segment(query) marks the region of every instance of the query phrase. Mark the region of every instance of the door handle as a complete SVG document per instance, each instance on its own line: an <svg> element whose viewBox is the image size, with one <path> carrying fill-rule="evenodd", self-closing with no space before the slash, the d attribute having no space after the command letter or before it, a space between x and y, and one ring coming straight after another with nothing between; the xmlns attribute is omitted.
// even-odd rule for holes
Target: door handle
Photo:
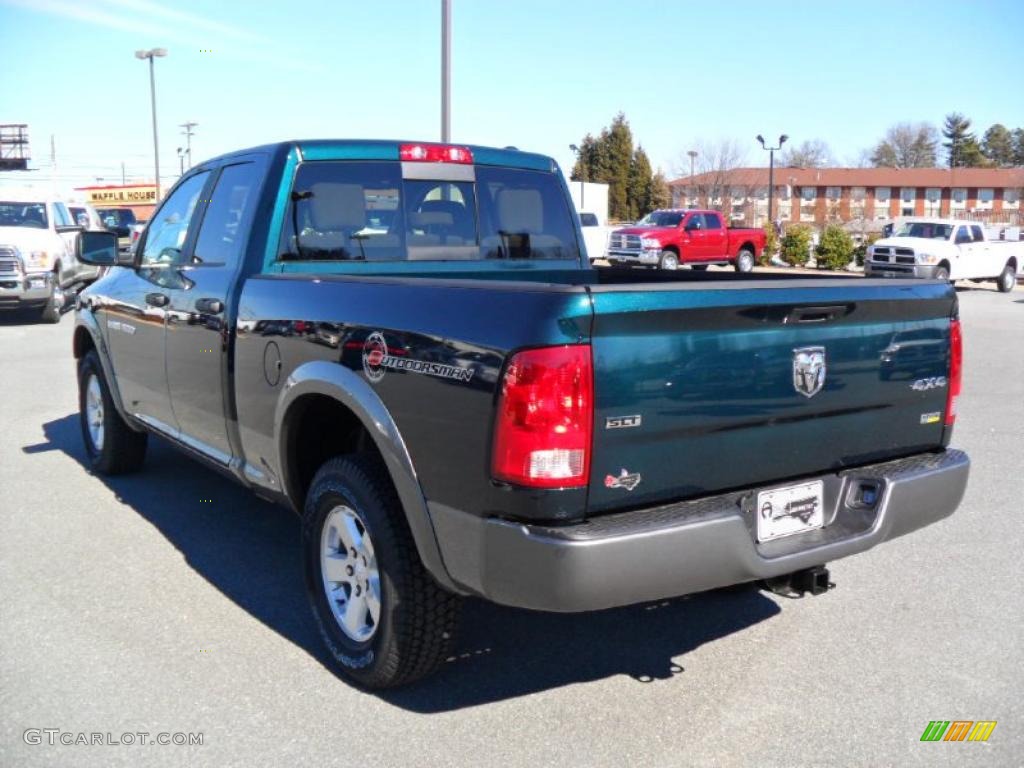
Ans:
<svg viewBox="0 0 1024 768"><path fill-rule="evenodd" d="M212 298L200 298L195 301L196 310L203 313L214 314L220 314L224 309L224 304L220 300Z"/></svg>
<svg viewBox="0 0 1024 768"><path fill-rule="evenodd" d="M149 293L145 295L145 300L148 305L156 307L165 307L169 302L169 298L167 295L160 293Z"/></svg>

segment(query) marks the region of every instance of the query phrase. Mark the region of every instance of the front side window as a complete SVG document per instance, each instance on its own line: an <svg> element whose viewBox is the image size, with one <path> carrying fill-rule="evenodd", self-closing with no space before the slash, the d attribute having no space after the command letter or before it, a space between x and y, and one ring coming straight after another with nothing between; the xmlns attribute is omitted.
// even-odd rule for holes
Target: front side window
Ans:
<svg viewBox="0 0 1024 768"><path fill-rule="evenodd" d="M974 242L984 242L984 235L981 226L977 225L972 225L971 228L972 237Z"/></svg>
<svg viewBox="0 0 1024 768"><path fill-rule="evenodd" d="M22 227L36 229L48 229L48 218L45 204L41 202L21 202L0 200L0 227Z"/></svg>
<svg viewBox="0 0 1024 768"><path fill-rule="evenodd" d="M66 207L62 202L53 204L55 226L69 226L73 224L71 217Z"/></svg>
<svg viewBox="0 0 1024 768"><path fill-rule="evenodd" d="M400 163L324 161L305 163L298 169L279 249L279 260L378 261L428 260L433 261L493 259L579 259L572 211L554 173L484 166L475 167L475 181L402 179Z"/></svg>
<svg viewBox="0 0 1024 768"><path fill-rule="evenodd" d="M232 268L237 262L243 249L245 226L256 201L256 185L259 179L258 171L252 162L226 166L221 172L202 221L194 250L193 261L197 263L217 264Z"/></svg>
<svg viewBox="0 0 1024 768"><path fill-rule="evenodd" d="M957 230L956 238L955 242L958 244L968 243L972 242L971 236L966 226L960 226Z"/></svg>
<svg viewBox="0 0 1024 768"><path fill-rule="evenodd" d="M200 195L210 172L204 171L191 176L179 185L168 199L161 205L148 229L141 259L142 265L179 264L183 262L182 250L186 240L189 226L198 203Z"/></svg>

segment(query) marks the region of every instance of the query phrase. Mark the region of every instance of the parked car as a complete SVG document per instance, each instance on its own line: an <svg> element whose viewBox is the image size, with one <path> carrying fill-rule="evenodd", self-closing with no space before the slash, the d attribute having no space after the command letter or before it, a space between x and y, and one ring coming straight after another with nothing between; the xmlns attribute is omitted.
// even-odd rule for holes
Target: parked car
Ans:
<svg viewBox="0 0 1024 768"><path fill-rule="evenodd" d="M581 229L587 254L590 261L606 258L609 235L613 231L613 227L601 224L597 215L592 212L580 211L579 216Z"/></svg>
<svg viewBox="0 0 1024 768"><path fill-rule="evenodd" d="M85 229L95 231L101 231L107 229L98 211L89 203L73 202L68 202L67 207L74 223Z"/></svg>
<svg viewBox="0 0 1024 768"><path fill-rule="evenodd" d="M665 270L675 270L682 264L689 264L693 269L702 270L713 264L732 264L738 272L750 272L765 248L766 238L763 230L751 228L726 228L719 212L711 210L656 210L649 214L634 226L618 229L611 234L608 246L608 259L612 264L656 266Z"/></svg>
<svg viewBox="0 0 1024 768"><path fill-rule="evenodd" d="M989 240L981 224L941 218L907 219L891 236L878 241L868 248L865 269L866 276L927 278L952 281L964 279L994 281L1001 292L1010 292L1015 284L1018 268L1024 261L1024 244L1010 240Z"/></svg>
<svg viewBox="0 0 1024 768"><path fill-rule="evenodd" d="M960 391L961 347L956 295L951 285L933 282L909 291L894 282L793 275L595 270L588 265L564 180L551 158L511 149L341 140L283 143L216 158L187 171L156 210L134 255L119 254L113 233L82 233L82 259L117 267L81 295L72 347L78 366L81 424L88 465L99 474L139 470L151 432L302 516L302 561L309 603L330 657L342 674L372 689L406 683L430 673L449 656L461 595L474 595L506 605L561 612L600 609L769 578L814 595L828 589L828 563L951 515L964 493L969 463L963 452L948 450ZM934 343L915 346L912 364L901 365L903 342L916 329ZM392 213L378 232L365 226L381 205Z"/></svg>
<svg viewBox="0 0 1024 768"><path fill-rule="evenodd" d="M100 270L95 266L79 262L75 256L75 242L81 228L73 219L65 203L33 190L17 191L0 191L0 309L26 309L38 311L42 320L53 323L59 322L66 293L89 283L99 276Z"/></svg>
<svg viewBox="0 0 1024 768"><path fill-rule="evenodd" d="M123 207L119 208L103 208L98 211L107 229L116 233L119 239L119 247L123 250L128 250L132 244L132 235L138 222L136 215L131 208Z"/></svg>

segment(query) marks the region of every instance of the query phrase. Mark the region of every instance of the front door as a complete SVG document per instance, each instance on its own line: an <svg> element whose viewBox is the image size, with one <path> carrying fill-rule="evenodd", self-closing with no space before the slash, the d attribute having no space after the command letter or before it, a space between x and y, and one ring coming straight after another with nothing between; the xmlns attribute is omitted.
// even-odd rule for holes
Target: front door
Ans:
<svg viewBox="0 0 1024 768"><path fill-rule="evenodd" d="M138 264L132 269L121 269L115 279L111 280L103 302L111 359L125 409L136 418L172 435L178 432L170 402L165 363L165 319L171 288L183 278L178 269L192 218L210 172L204 171L195 174L183 181L157 210L146 231Z"/></svg>
<svg viewBox="0 0 1024 768"><path fill-rule="evenodd" d="M227 464L232 456L225 409L229 337L227 323L232 297L231 293L243 256L262 177L262 157L252 161L228 165L222 169L206 205L189 262L182 270L184 280L171 290L167 314L167 379L172 405L180 432L180 439L220 463Z"/></svg>

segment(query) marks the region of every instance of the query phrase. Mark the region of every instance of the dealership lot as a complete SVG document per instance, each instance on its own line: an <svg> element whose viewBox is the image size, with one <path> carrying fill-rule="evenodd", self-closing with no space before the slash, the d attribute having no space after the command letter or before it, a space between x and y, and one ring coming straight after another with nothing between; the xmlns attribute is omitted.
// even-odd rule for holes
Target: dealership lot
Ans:
<svg viewBox="0 0 1024 768"><path fill-rule="evenodd" d="M1021 597L1024 400L1024 288L1000 295L993 287L964 285L959 295L965 335L965 379L955 445L968 450L974 463L967 498L952 519L831 567L837 589L818 599L788 600L747 588L579 616L534 614L470 601L457 654L442 673L412 688L374 697L356 690L329 673L303 594L295 519L154 440L142 474L105 480L84 470L70 345L72 316L57 326L24 324L0 315L0 425L0 588L0 762L6 765L266 764L463 765L1013 765L1024 755L1024 601ZM203 733L203 745L26 745L23 733L34 728L86 734ZM922 743L918 740L930 720L998 720L988 743Z"/></svg>

